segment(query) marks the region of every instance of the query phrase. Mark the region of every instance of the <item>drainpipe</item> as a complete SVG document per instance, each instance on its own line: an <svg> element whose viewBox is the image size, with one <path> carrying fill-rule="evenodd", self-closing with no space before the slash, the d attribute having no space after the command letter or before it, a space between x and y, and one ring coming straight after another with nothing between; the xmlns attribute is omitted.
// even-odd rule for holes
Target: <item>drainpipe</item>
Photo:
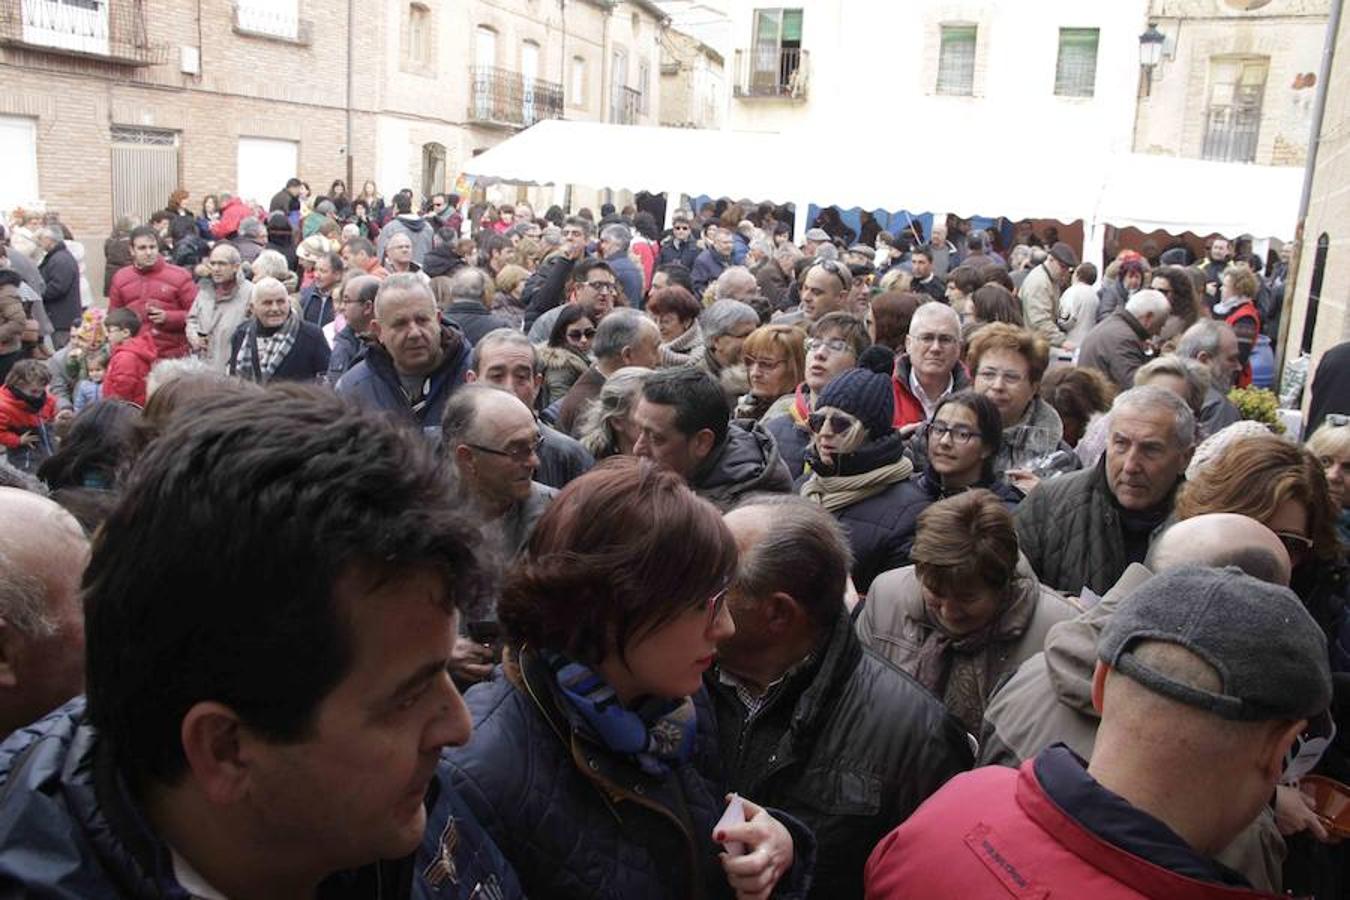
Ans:
<svg viewBox="0 0 1350 900"><path fill-rule="evenodd" d="M1304 231L1310 203L1320 145L1330 80L1344 0L1332 0L1320 65L1313 110L1308 149L1295 234L1295 253L1292 257L1286 280L1286 293L1281 318L1276 350L1276 378L1277 390L1282 380L1284 364L1292 323L1292 306L1298 273L1306 246Z"/></svg>
<svg viewBox="0 0 1350 900"><path fill-rule="evenodd" d="M353 124L354 66L354 46L355 0L347 0L347 54L346 58L347 78L345 101L346 183L349 196L352 196L354 179Z"/></svg>

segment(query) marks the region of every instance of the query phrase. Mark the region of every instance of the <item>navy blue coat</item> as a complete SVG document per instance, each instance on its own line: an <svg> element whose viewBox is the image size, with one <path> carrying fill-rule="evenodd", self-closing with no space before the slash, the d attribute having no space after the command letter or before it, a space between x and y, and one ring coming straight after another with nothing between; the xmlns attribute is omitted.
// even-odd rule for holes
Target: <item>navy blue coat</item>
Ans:
<svg viewBox="0 0 1350 900"><path fill-rule="evenodd" d="M691 279L696 297L701 297L708 285L717 280L728 265L733 265L733 262L718 256L712 249L704 249L696 258L691 273Z"/></svg>
<svg viewBox="0 0 1350 900"><path fill-rule="evenodd" d="M773 437L778 449L779 456L787 466L794 481L800 479L804 471L805 456L810 440L810 431L805 426L798 424L793 416L790 414L785 416L777 416L762 424L765 430Z"/></svg>
<svg viewBox="0 0 1350 900"><path fill-rule="evenodd" d="M42 292L43 305L54 330L68 330L80 319L82 310L79 265L71 252L63 242L58 242L46 255L38 268L45 283Z"/></svg>
<svg viewBox="0 0 1350 900"><path fill-rule="evenodd" d="M630 308L641 309L645 304L644 286L645 280L643 273L624 252L605 259L613 271L626 296Z"/></svg>
<svg viewBox="0 0 1350 900"><path fill-rule="evenodd" d="M329 369L331 352L326 339L319 327L309 322L302 322L294 344L290 351L277 367L270 380L312 382L320 375L326 375ZM253 320L248 320L241 324L235 331L231 339L231 354L228 366L229 373L249 380L258 381L255 373L249 371L237 372L237 364L242 346Z"/></svg>
<svg viewBox="0 0 1350 900"><path fill-rule="evenodd" d="M526 650L509 676L499 667L492 680L470 689L465 698L474 721L474 736L466 746L445 750L441 764L452 784L513 865L528 896L556 900L662 900L666 898L726 898L732 895L711 843L711 833L724 808L716 735L716 717L705 693L695 696L698 723L693 758L661 779L644 774L636 765L584 737L578 714L562 699L550 670L535 654ZM774 813L793 834L797 854L793 869L781 879L776 897L799 897L814 866L814 838L797 820Z"/></svg>
<svg viewBox="0 0 1350 900"><path fill-rule="evenodd" d="M442 362L428 377L429 386L423 403L415 410L410 404L388 351L378 344L369 345L366 356L338 380L336 387L337 393L367 408L385 411L410 424L420 427L439 427L445 403L455 388L464 383L466 374L470 367L472 347L455 325L442 321L442 344L444 351Z"/></svg>
<svg viewBox="0 0 1350 900"><path fill-rule="evenodd" d="M95 728L85 721L85 700L81 696L34 724L10 736L0 750L0 895L85 900L89 898L134 898L142 900L182 900L188 895L173 877L169 847L155 834L132 798ZM324 900L404 900L409 897L430 900L467 900L489 896L518 900L523 896L517 879L497 848L443 778L437 777L428 790L428 827L417 854L330 876L319 890ZM438 867L444 868L447 857L457 878L436 878Z"/></svg>

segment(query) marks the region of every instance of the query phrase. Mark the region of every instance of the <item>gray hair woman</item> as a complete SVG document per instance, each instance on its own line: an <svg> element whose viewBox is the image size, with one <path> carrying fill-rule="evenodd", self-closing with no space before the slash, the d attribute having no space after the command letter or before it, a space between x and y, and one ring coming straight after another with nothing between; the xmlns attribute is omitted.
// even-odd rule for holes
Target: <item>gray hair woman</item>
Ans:
<svg viewBox="0 0 1350 900"><path fill-rule="evenodd" d="M759 314L749 305L737 300L724 299L715 302L700 315L699 320L703 341L691 354L690 365L700 365L719 382L728 397L729 406L733 406L739 396L750 389L742 361L742 347L745 340L760 324Z"/></svg>
<svg viewBox="0 0 1350 900"><path fill-rule="evenodd" d="M578 439L597 461L614 455L631 455L640 431L631 415L643 383L653 370L644 367L630 366L620 368L605 381L598 397L581 416L578 427Z"/></svg>

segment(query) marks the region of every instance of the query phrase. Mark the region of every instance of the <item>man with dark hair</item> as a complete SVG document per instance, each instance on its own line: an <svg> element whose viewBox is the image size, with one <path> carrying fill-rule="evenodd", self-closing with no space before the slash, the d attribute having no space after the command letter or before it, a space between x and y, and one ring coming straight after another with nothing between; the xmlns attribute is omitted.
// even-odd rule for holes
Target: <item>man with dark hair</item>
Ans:
<svg viewBox="0 0 1350 900"><path fill-rule="evenodd" d="M534 333L532 327L538 318L562 304L567 298L567 285L576 264L586 256L588 242L594 226L585 218L574 216L566 219L562 227L562 244L560 250L544 260L526 282L522 289L521 302L525 304L524 325Z"/></svg>
<svg viewBox="0 0 1350 900"><path fill-rule="evenodd" d="M341 255L335 252L329 252L320 255L314 266L314 279L300 291L300 302L303 319L321 328L334 320L336 311L332 295L335 288L341 282L345 267Z"/></svg>
<svg viewBox="0 0 1350 900"><path fill-rule="evenodd" d="M417 427L435 427L440 421L447 398L465 379L472 347L457 327L441 319L430 290L417 274L390 275L381 287L375 301L371 332L377 343L370 346L365 358L342 376L335 387L338 393L370 408L384 410Z"/></svg>
<svg viewBox="0 0 1350 900"><path fill-rule="evenodd" d="M567 304L586 304L590 306L596 324L618 306L622 291L614 271L607 262L594 258L585 258L571 266L567 289ZM538 317L528 328L529 337L537 343L546 343L557 320L563 310L563 306L555 306Z"/></svg>
<svg viewBox="0 0 1350 900"><path fill-rule="evenodd" d="M502 328L488 333L474 346L472 368L466 375L466 382L487 384L513 394L529 409L535 412L539 393L544 380L542 363L536 348L525 335L512 328ZM560 489L594 465L594 458L579 441L540 421L536 414L541 441L537 451L538 465L533 479L541 484Z"/></svg>
<svg viewBox="0 0 1350 900"><path fill-rule="evenodd" d="M252 396L209 400L150 447L96 542L84 581L89 698L74 701L7 743L0 757L0 892L89 897L407 897L417 877L450 884L449 897L519 895L515 880L495 847L435 771L440 750L468 740L471 720L446 672L460 612L476 607L485 584L475 525L460 511L443 462L427 442L317 389L285 386ZM153 577L147 578L145 547L156 547Z"/></svg>
<svg viewBox="0 0 1350 900"><path fill-rule="evenodd" d="M652 319L634 310L615 310L600 322L591 346L594 362L576 381L560 403L556 425L560 430L575 437L577 424L582 412L590 402L597 398L606 379L616 371L627 366L639 366L655 369L660 365L660 335L658 327Z"/></svg>
<svg viewBox="0 0 1350 900"><path fill-rule="evenodd" d="M108 310L127 308L135 312L140 320L148 326L153 336L159 358L180 358L189 355L189 344L186 336L187 318L198 290L190 272L167 263L160 254L158 239L153 229L139 225L129 235L134 264L120 269L112 280L108 298Z"/></svg>
<svg viewBox="0 0 1350 900"><path fill-rule="evenodd" d="M382 280L388 278L390 273L381 265L374 244L365 237L354 237L348 239L341 247L340 255L346 267L355 269Z"/></svg>
<svg viewBox="0 0 1350 900"><path fill-rule="evenodd" d="M514 259L514 246L509 238L492 231L483 231L479 237L479 258L482 265L495 277L508 264Z"/></svg>
<svg viewBox="0 0 1350 900"><path fill-rule="evenodd" d="M752 493L792 493L793 482L770 434L757 422L746 420L728 421L728 410L722 389L704 370L681 367L659 371L645 379L634 416L641 433L634 447L635 455L647 457L681 475L693 490L726 512L743 497Z"/></svg>
<svg viewBox="0 0 1350 900"><path fill-rule="evenodd" d="M379 232L376 258L382 258L390 238L397 234L406 234L412 245L412 260L420 267L433 245L434 228L432 223L412 211L411 196L400 194L394 198L395 215Z"/></svg>
<svg viewBox="0 0 1350 900"><path fill-rule="evenodd" d="M662 266L677 263L683 266L686 270L691 271L699 252L698 244L692 233L692 226L688 216L677 215L673 222L670 235L661 242L658 260L658 264Z"/></svg>
<svg viewBox="0 0 1350 900"><path fill-rule="evenodd" d="M913 248L910 255L912 278L910 290L919 293L925 294L935 301L944 302L946 294L946 286L944 281L935 274L933 267L933 251L927 246Z"/></svg>
<svg viewBox="0 0 1350 900"><path fill-rule="evenodd" d="M927 690L860 644L843 598L851 563L848 540L834 516L818 505L794 496L752 496L724 517L739 549L738 572L728 591L727 607L736 624L735 634L718 645L717 664L703 678L716 707L720 749L727 788L796 817L811 827L819 844L810 898L837 900L862 897L862 868L872 847L953 775L972 767L972 751L963 728ZM852 779L865 772L868 785L859 793Z"/></svg>
<svg viewBox="0 0 1350 900"><path fill-rule="evenodd" d="M296 177L290 177L284 187L273 196L269 204L269 212L278 211L289 214L293 212L298 212L300 208L300 196L304 189L303 181Z"/></svg>
<svg viewBox="0 0 1350 900"><path fill-rule="evenodd" d="M671 263L657 266L653 273L652 282L649 294L666 287L677 286L682 287L694 296L690 270L681 264L677 263Z"/></svg>

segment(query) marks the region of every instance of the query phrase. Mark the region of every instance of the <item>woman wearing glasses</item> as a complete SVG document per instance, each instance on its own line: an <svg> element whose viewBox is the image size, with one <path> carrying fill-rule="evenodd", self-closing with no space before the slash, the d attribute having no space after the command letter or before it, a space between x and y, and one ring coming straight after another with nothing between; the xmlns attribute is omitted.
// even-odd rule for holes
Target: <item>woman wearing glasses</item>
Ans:
<svg viewBox="0 0 1350 900"><path fill-rule="evenodd" d="M904 454L905 440L892 426L894 402L889 371L880 372L855 367L832 379L819 393L814 410L807 419L812 435L806 455L807 474L800 486L801 495L821 505L834 514L848 534L854 560L851 572L856 591L863 595L879 573L906 564L904 538L898 529L905 511L904 484L913 472L913 465Z"/></svg>
<svg viewBox="0 0 1350 900"><path fill-rule="evenodd" d="M999 412L989 399L970 390L964 390L942 400L929 421L921 429L927 457L923 472L903 483L898 501L904 511L895 528L901 539L902 565L908 565L920 514L935 502L974 489L990 490L1012 512L1025 496L1017 487L994 476L994 461L1001 447L1002 425Z"/></svg>
<svg viewBox="0 0 1350 900"><path fill-rule="evenodd" d="M540 401L544 409L562 399L576 381L591 365L590 348L596 331L597 317L588 304L565 304L556 320L545 345L539 347L539 355L545 378L544 395Z"/></svg>
<svg viewBox="0 0 1350 900"><path fill-rule="evenodd" d="M979 733L987 700L1006 675L1043 648L1046 633L1055 624L1079 612L1070 602L1041 584L1020 551L1012 516L1002 498L977 488L932 504L920 515L912 550L913 566L886 573L875 582L857 624L860 640L930 689L973 734Z"/></svg>
<svg viewBox="0 0 1350 900"><path fill-rule="evenodd" d="M776 883L801 890L813 850L809 832L789 817L769 813L747 800L744 823L719 823L727 802L717 779L716 721L701 682L719 643L735 632L724 596L737 564L736 543L715 508L689 490L681 477L646 460L619 456L568 484L537 524L523 558L508 579L497 608L508 646L500 674L465 697L476 726L473 742L443 755L441 765L515 869L528 896L555 898L657 898L767 896ZM722 853L715 842L740 842L745 854Z"/></svg>
<svg viewBox="0 0 1350 900"><path fill-rule="evenodd" d="M1063 439L1063 425L1056 410L1038 396L1040 382L1049 364L1049 349L1045 339L1029 330L1004 323L992 323L980 329L971 340L967 353L967 363L973 376L974 390L988 398L999 411L1003 429L1001 447L994 460L994 474L1001 478L1008 469L1021 468L1056 450Z"/></svg>
<svg viewBox="0 0 1350 900"><path fill-rule="evenodd" d="M1243 435L1239 432L1199 466L1192 466L1178 495L1175 511L1177 521L1208 513L1237 513L1259 521L1276 534L1288 550L1293 568L1290 586L1327 633L1333 671L1350 672L1350 623L1345 606L1350 599L1350 574L1335 528L1337 513L1322 465L1312 452L1273 434Z"/></svg>
<svg viewBox="0 0 1350 900"><path fill-rule="evenodd" d="M771 325L760 326L746 338L742 346L742 356L750 387L749 392L741 397L736 406L735 417L758 420L787 413L794 399L795 388L804 378L806 333L793 325Z"/></svg>
<svg viewBox="0 0 1350 900"><path fill-rule="evenodd" d="M646 312L655 319L661 336L660 353L663 366L689 365L702 356L703 337L698 318L704 308L689 291L677 284L653 290L648 297L646 304Z"/></svg>

